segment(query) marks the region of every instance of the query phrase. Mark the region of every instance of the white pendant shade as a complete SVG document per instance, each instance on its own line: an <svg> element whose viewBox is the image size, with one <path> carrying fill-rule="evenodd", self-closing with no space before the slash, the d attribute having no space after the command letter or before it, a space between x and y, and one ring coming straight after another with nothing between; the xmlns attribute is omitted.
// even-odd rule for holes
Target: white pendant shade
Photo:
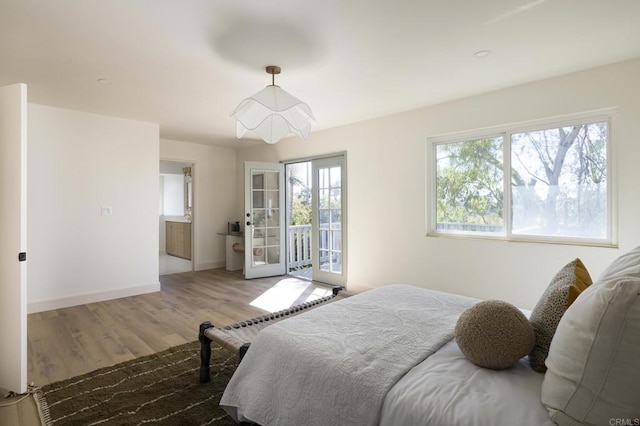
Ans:
<svg viewBox="0 0 640 426"><path fill-rule="evenodd" d="M288 134L293 133L306 140L310 134L311 122L314 118L313 114L308 105L288 93L277 85L270 85L254 95L242 101L231 115L237 120L236 127L238 139L244 136L247 130L255 131L264 141L270 144L274 144Z"/></svg>

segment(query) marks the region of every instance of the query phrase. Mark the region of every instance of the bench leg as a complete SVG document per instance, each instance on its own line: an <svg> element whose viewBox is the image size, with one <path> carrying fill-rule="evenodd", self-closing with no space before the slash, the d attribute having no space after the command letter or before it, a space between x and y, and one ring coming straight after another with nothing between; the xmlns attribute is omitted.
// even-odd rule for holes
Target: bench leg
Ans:
<svg viewBox="0 0 640 426"><path fill-rule="evenodd" d="M206 383L210 381L210 369L211 347L211 340L204 335L206 329L214 327L212 323L207 321L200 324L199 329L199 340L201 344L201 356L200 379L199 377L200 383Z"/></svg>
<svg viewBox="0 0 640 426"><path fill-rule="evenodd" d="M239 362L241 362L249 348L251 344L252 343L244 343L239 349Z"/></svg>

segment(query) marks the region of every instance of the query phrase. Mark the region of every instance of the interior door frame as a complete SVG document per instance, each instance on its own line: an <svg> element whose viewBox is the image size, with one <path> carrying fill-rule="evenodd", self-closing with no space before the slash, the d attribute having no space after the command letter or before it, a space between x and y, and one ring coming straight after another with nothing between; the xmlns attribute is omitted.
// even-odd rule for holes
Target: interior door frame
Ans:
<svg viewBox="0 0 640 426"><path fill-rule="evenodd" d="M0 88L0 203L2 207L0 211L0 295L0 321L2 325L0 332L0 388L24 394L27 390L27 266L26 262L27 240L27 129L27 86L22 83Z"/></svg>
<svg viewBox="0 0 640 426"><path fill-rule="evenodd" d="M197 161L189 159L181 159L160 157L158 164L162 162L168 162L184 164L190 164L192 179L192 197L191 230L191 271L196 271L196 261L199 254L196 250L197 244L197 240L199 240L199 233L195 227L199 227L199 221L197 218L196 210L198 203L198 198L196 195L197 188L199 184L199 180L197 175L198 171ZM159 247L159 251L162 251L162 247ZM160 223L160 216L159 218L159 225Z"/></svg>

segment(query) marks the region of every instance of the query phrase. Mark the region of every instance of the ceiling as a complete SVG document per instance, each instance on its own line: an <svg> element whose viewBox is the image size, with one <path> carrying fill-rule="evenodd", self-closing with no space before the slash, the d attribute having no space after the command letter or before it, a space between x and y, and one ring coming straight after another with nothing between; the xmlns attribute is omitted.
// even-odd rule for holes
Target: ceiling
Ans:
<svg viewBox="0 0 640 426"><path fill-rule="evenodd" d="M28 83L28 102L159 123L161 137L229 147L244 147L261 142L254 139L237 140L230 112L244 99L271 83L264 69L265 65L278 65L283 69L275 83L311 106L315 116L314 131L347 124L640 56L640 0L352 0L322 0L313 2L293 0L0 0L0 86L20 82ZM478 60L473 53L488 49L491 55Z"/></svg>

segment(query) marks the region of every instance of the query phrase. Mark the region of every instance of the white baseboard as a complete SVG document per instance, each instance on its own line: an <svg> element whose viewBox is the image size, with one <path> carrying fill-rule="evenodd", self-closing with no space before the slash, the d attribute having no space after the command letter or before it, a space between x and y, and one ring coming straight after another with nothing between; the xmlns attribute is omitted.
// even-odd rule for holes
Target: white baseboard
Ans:
<svg viewBox="0 0 640 426"><path fill-rule="evenodd" d="M28 303L27 310L29 314L34 313L80 305L98 302L149 293L157 292L161 289L159 281L158 283L108 291L74 296L62 298Z"/></svg>
<svg viewBox="0 0 640 426"><path fill-rule="evenodd" d="M211 269L221 268L226 266L226 261L216 261L218 262L213 262L197 264L194 269L196 271Z"/></svg>

